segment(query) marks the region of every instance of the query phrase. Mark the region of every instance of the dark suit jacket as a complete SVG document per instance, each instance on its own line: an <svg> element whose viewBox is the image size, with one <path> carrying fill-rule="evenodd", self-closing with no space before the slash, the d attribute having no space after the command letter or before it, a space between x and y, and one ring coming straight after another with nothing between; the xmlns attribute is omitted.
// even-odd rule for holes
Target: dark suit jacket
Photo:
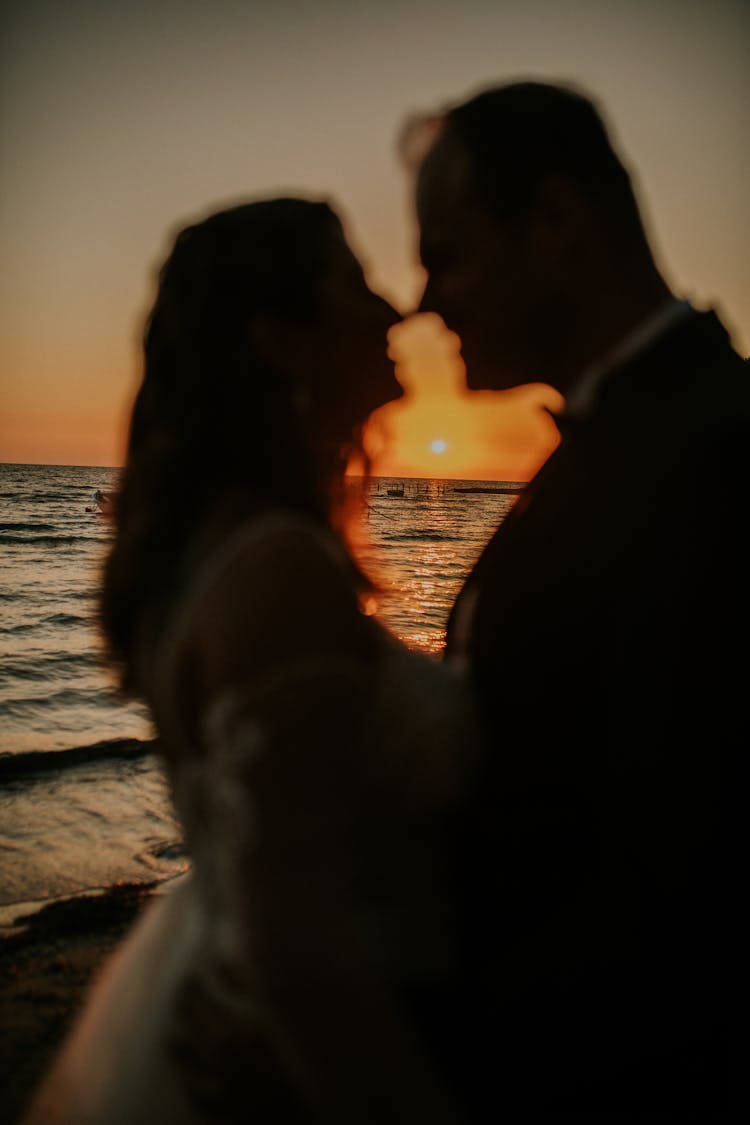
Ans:
<svg viewBox="0 0 750 1125"><path fill-rule="evenodd" d="M713 313L693 313L605 381L589 418L564 430L563 439L499 528L464 586L478 597L466 649L487 735L488 754L467 811L463 865L465 975L459 1005L463 1038L451 1048L465 1097L476 1095L476 1119L510 1110L676 1110L684 1121L725 1103L725 1018L733 986L727 884L732 854L731 777L747 738L748 557L746 520L750 498L750 372ZM446 651L457 649L454 608Z"/></svg>

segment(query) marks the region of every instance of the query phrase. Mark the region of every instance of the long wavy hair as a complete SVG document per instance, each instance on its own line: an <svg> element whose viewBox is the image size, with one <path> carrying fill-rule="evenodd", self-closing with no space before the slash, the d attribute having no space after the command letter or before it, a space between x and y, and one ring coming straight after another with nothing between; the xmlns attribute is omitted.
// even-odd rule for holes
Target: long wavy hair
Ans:
<svg viewBox="0 0 750 1125"><path fill-rule="evenodd" d="M156 642L183 581L198 530L211 512L229 507L236 518L279 505L329 523L337 476L342 480L346 463L338 452L328 464L323 450L313 449L295 404L295 387L253 351L248 324L255 313L270 312L289 322L308 323L315 317L319 283L326 269L332 242L341 238L340 220L326 203L286 198L251 202L216 212L180 231L160 271L155 301L147 319L143 343L143 376L132 411L126 461L116 502L114 541L105 563L100 600L100 620L108 654L125 693L146 698L148 693L138 672L146 650Z"/></svg>

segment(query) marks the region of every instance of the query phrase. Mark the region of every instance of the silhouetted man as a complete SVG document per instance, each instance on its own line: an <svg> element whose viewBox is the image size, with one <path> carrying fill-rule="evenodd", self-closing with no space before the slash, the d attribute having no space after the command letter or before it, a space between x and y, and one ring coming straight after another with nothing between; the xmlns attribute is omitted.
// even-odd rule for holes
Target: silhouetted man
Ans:
<svg viewBox="0 0 750 1125"><path fill-rule="evenodd" d="M447 652L465 657L475 684L487 738L487 753L466 817L463 887L464 970L450 1019L426 1021L474 1119L518 1121L545 1111L591 1111L596 1121L650 1111L681 1121L705 1118L727 1106L725 1010L732 987L725 888L731 862L725 797L740 748L746 745L748 555L745 526L749 491L750 373L714 312L699 312L672 294L654 263L629 177L592 102L568 87L518 82L488 90L422 124L432 135L418 162L417 199L421 256L428 278L420 309L437 312L460 337L470 388L495 390L541 380L565 395L560 444L517 501L470 575L451 615ZM405 148L419 135L412 122Z"/></svg>

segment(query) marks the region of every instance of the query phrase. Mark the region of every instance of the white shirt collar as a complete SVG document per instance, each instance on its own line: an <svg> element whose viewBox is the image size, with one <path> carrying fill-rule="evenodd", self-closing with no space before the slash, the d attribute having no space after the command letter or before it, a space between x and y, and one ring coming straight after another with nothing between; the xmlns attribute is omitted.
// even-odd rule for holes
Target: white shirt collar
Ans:
<svg viewBox="0 0 750 1125"><path fill-rule="evenodd" d="M590 411L599 387L609 372L644 349L676 322L693 311L689 301L671 296L656 311L627 335L603 356L587 367L574 384L566 399L563 416L585 417Z"/></svg>

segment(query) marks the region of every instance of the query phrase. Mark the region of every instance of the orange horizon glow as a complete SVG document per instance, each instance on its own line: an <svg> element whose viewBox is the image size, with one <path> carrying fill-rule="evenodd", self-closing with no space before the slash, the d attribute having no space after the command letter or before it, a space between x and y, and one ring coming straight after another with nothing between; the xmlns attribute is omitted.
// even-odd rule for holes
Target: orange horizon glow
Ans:
<svg viewBox="0 0 750 1125"><path fill-rule="evenodd" d="M375 476L494 480L528 480L556 445L559 435L545 407L558 409L563 400L550 386L534 385L503 392L467 391L457 338L447 330L437 316L418 315L394 327L389 338L389 351L395 358L396 373L405 395L373 412L364 429L364 447L371 461L370 472ZM82 406L80 389L73 376L50 383L41 399L25 394L24 380L16 385L12 408L4 410L0 427L0 458L3 462L118 467L123 463L128 420L135 387L122 363L117 373L122 391L118 410L112 410L103 380L94 399L90 394ZM354 462L348 472L360 471Z"/></svg>
<svg viewBox="0 0 750 1125"><path fill-rule="evenodd" d="M4 463L61 465L117 468L122 467L125 431L122 421L104 407L98 409L82 407L71 401L59 402L54 400L27 410L17 407L7 412L0 431L0 461Z"/></svg>
<svg viewBox="0 0 750 1125"><path fill-rule="evenodd" d="M528 480L557 444L558 433L544 406L555 409L561 400L551 388L535 385L501 393L468 391L462 388L431 394L429 371L420 390L406 392L404 397L380 408L370 418L364 430L364 445L370 459L372 476L427 477L443 479ZM103 409L79 409L72 403L52 403L24 412L15 410L6 414L0 439L0 462L11 463L122 467L126 426L123 412L115 416Z"/></svg>
<svg viewBox="0 0 750 1125"><path fill-rule="evenodd" d="M550 386L534 384L502 392L468 391L458 339L435 314L420 314L392 328L389 339L390 353L395 357L396 373L405 393L403 398L383 406L370 417L364 432L364 446L370 458L372 474L378 476L494 480L528 480L555 447L560 437L548 410L561 408L564 399Z"/></svg>
<svg viewBox="0 0 750 1125"><path fill-rule="evenodd" d="M562 400L551 387L533 385L506 392L458 392L433 398L408 394L402 399L384 406L372 416L365 431L364 444L370 458L372 475L390 477L423 477L437 479L463 479L525 481L531 478L559 442L559 434L548 411L559 406Z"/></svg>

